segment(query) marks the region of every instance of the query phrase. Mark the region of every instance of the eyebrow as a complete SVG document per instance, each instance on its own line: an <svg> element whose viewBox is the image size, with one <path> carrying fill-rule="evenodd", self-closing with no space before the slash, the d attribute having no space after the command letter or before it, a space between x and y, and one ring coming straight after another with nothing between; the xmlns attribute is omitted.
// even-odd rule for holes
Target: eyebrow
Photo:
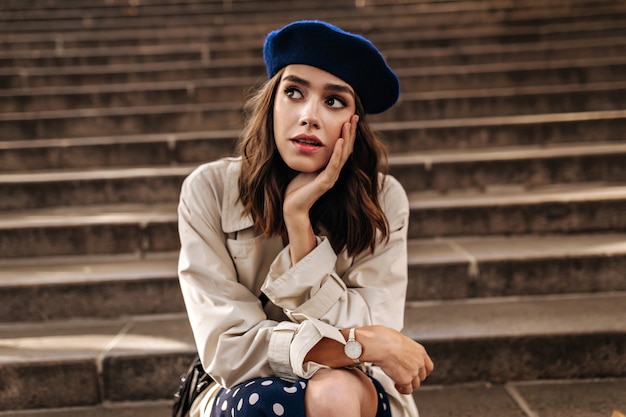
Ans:
<svg viewBox="0 0 626 417"><path fill-rule="evenodd" d="M354 93L352 89L348 86L330 83L324 84L324 89L327 90L347 93L354 97ZM286 75L283 79L283 81L289 81L297 83L307 88L311 86L310 82L295 75Z"/></svg>

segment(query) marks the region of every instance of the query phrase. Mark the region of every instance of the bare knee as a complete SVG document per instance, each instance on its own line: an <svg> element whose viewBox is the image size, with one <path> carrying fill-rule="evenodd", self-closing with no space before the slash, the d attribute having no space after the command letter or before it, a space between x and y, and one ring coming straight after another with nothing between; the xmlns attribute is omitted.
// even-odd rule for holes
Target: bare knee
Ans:
<svg viewBox="0 0 626 417"><path fill-rule="evenodd" d="M343 369L326 369L317 372L308 383L305 398L305 406L307 417L317 417L321 416L328 417L338 416L343 417L375 417L377 406L377 395L375 387L369 378L360 371Z"/></svg>

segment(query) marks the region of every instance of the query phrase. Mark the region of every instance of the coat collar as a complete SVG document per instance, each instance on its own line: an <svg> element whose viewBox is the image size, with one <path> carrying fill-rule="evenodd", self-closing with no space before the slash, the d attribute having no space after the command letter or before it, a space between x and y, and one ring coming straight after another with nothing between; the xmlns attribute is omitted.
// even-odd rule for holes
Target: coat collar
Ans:
<svg viewBox="0 0 626 417"><path fill-rule="evenodd" d="M240 175L241 163L241 158L233 158L227 166L224 183L224 197L222 203L222 228L225 233L232 233L249 228L253 226L253 221L251 215L243 216L243 206L239 199L239 191L238 180Z"/></svg>

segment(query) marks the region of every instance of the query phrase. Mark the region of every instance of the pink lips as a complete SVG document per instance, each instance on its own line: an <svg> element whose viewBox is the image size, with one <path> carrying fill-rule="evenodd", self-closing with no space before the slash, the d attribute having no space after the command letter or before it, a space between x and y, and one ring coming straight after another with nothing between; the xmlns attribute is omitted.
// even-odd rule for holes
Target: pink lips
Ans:
<svg viewBox="0 0 626 417"><path fill-rule="evenodd" d="M317 151L323 147L322 141L315 136L307 135L299 135L291 139L291 141L297 150L303 153L312 153Z"/></svg>

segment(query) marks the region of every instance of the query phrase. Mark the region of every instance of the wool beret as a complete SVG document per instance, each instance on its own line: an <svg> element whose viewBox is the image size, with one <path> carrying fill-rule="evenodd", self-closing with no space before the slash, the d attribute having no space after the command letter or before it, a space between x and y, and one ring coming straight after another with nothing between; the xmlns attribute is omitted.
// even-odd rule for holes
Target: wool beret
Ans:
<svg viewBox="0 0 626 417"><path fill-rule="evenodd" d="M326 22L310 20L294 22L278 30L270 32L266 38L263 50L264 60L269 78L273 77L279 70L290 64L304 64L316 67L332 74L349 84L360 98L366 112L370 114L380 113L391 107L398 99L400 93L398 77L390 68L381 54L372 42L360 35L347 32Z"/></svg>

